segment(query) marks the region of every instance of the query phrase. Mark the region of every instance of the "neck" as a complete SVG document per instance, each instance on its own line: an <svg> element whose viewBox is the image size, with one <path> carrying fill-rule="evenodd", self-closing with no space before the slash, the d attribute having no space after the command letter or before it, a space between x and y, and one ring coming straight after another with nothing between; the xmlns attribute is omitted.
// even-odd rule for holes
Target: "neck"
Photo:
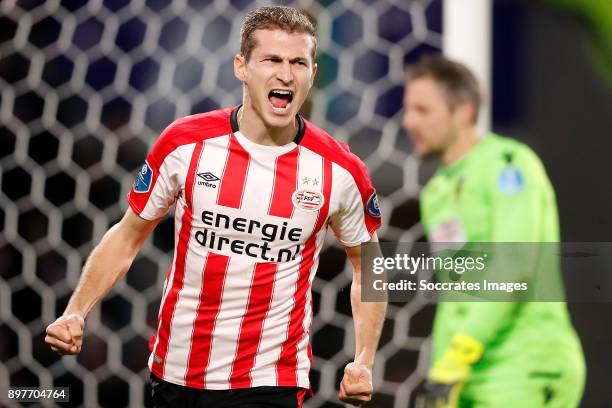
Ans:
<svg viewBox="0 0 612 408"><path fill-rule="evenodd" d="M474 146L478 144L479 139L474 127L470 127L458 131L458 133L452 142L447 146L442 155L442 163L447 165L455 163L465 156Z"/></svg>
<svg viewBox="0 0 612 408"><path fill-rule="evenodd" d="M292 142L298 130L297 119L291 121L290 125L283 127L270 127L265 124L260 114L254 110L246 97L244 102L238 113L238 123L240 131L246 138L255 143L270 146L282 146Z"/></svg>

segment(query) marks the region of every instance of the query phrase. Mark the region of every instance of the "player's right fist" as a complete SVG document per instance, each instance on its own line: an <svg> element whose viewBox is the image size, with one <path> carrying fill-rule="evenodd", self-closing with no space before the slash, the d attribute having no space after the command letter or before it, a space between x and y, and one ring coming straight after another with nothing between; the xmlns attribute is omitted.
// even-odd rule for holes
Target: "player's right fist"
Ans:
<svg viewBox="0 0 612 408"><path fill-rule="evenodd" d="M84 320L83 316L76 314L69 314L60 317L46 328L46 333L45 342L50 345L52 350L62 355L71 355L78 354L81 350L83 340Z"/></svg>

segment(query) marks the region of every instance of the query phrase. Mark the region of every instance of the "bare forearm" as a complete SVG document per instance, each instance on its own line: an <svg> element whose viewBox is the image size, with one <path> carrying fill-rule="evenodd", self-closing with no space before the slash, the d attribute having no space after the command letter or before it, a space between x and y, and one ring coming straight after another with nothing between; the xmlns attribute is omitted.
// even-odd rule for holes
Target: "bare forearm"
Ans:
<svg viewBox="0 0 612 408"><path fill-rule="evenodd" d="M373 366L376 351L384 322L387 306L387 302L361 302L361 283L354 280L351 287L351 300L356 339L355 362L364 364L369 367Z"/></svg>
<svg viewBox="0 0 612 408"><path fill-rule="evenodd" d="M74 313L86 316L96 303L104 297L111 289L127 272L142 243L133 241L127 234L123 233L121 224L117 224L108 230L101 241L93 250L84 267L76 289L71 298L63 315Z"/></svg>

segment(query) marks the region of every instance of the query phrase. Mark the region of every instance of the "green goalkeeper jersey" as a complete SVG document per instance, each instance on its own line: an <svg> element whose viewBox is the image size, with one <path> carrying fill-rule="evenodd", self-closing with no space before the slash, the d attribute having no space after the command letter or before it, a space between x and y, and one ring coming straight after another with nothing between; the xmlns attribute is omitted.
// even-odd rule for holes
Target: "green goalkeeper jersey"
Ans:
<svg viewBox="0 0 612 408"><path fill-rule="evenodd" d="M421 197L422 223L431 242L559 242L559 227L555 195L542 163L532 150L520 142L492 134L483 139L455 164L442 166L424 188ZM438 306L433 328L433 362L440 358L453 335L461 331L481 341L485 348L482 359L474 365L468 383L486 381L491 378L518 375L517 373L556 375L560 372L585 372L581 347L564 302L440 302Z"/></svg>

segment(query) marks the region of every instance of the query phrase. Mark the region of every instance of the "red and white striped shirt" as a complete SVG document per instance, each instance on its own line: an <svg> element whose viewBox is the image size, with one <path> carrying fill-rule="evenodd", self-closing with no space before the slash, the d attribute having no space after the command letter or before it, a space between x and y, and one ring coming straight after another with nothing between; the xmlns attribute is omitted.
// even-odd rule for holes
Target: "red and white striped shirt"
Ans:
<svg viewBox="0 0 612 408"><path fill-rule="evenodd" d="M375 193L364 165L349 149L312 124L298 117L300 129L294 141L284 146L266 146L253 143L238 131L235 107L178 119L162 133L137 176L127 200L135 213L147 220L159 219L175 204L175 246L174 257L164 287L157 332L149 362L152 373L166 381L194 388L217 389L244 388L259 386L288 386L309 387L308 375L311 362L309 334L312 317L311 287L328 224L344 246L353 246L368 241L381 222Z"/></svg>

